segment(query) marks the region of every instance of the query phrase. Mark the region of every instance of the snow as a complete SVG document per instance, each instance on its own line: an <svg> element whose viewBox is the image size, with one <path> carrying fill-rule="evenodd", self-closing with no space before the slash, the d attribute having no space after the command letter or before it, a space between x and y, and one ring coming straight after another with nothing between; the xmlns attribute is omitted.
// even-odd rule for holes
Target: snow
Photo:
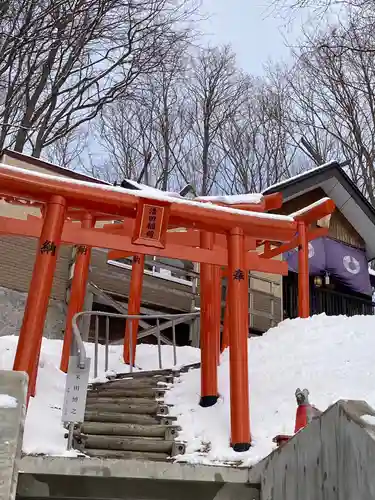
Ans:
<svg viewBox="0 0 375 500"><path fill-rule="evenodd" d="M202 409L199 405L200 383L200 369L183 374L166 394L166 404L171 404L170 413L177 416L177 424L183 427L178 438L187 442L186 454L176 459L192 463L236 465L249 466L260 461L274 449L275 445L271 440L278 434L293 435L296 408L295 391L297 387L309 389L311 403L322 412L339 399L352 399L365 400L375 409L375 365L372 358L375 348L375 317L369 316L343 317L328 317L323 314L307 319L286 320L261 337L253 337L248 340L249 356L249 370L252 446L249 451L239 454L230 449L230 414L229 355L228 348L222 355L218 375L220 399L214 407ZM36 398L31 399L27 415L23 448L24 453L74 456L75 452L66 452L66 442L61 421L61 411L64 394L65 376L59 369L62 341L43 339ZM140 344L137 351L137 369L158 369L157 346ZM0 337L0 369L11 369L17 344L17 336ZM178 348L177 356L179 365L194 363L200 361L200 350L189 347ZM125 367L121 360L122 346L110 346L109 367L112 372L125 372ZM162 346L163 367L173 367L173 350L171 346ZM99 379L104 380L104 347L100 346ZM87 354L93 358L93 344L85 344ZM375 426L375 417L365 416L363 420Z"/></svg>
<svg viewBox="0 0 375 500"><path fill-rule="evenodd" d="M143 271L145 275L155 276L154 277L188 286L192 287L193 282L182 278L180 278L170 275L171 271L166 270L161 268L160 272L146 269ZM108 260L106 264L123 269L132 270L132 265L121 262L112 260Z"/></svg>
<svg viewBox="0 0 375 500"><path fill-rule="evenodd" d="M361 417L367 424L371 425L375 425L375 416L371 415L364 415Z"/></svg>
<svg viewBox="0 0 375 500"><path fill-rule="evenodd" d="M25 425L23 452L27 454L45 454L59 456L76 456L76 451L66 452L65 430L62 425L61 421L66 375L59 370L62 342L61 340L53 340L44 338L41 353L36 391L36 397L30 399ZM159 368L157 346L141 344L137 347L137 368L145 370L154 370ZM14 336L2 336L0 340L0 370L11 370L17 345L18 337ZM92 360L90 381L105 381L104 364L104 346L99 345L99 362L98 379L93 379L94 361L94 343L85 343L86 353ZM111 373L127 372L127 366L123 364L121 357L123 347L119 346L110 346L109 353L109 368ZM200 358L199 350L189 347L177 347L177 368L185 364L196 363ZM163 368L173 368L173 346L163 346L162 354Z"/></svg>
<svg viewBox="0 0 375 500"><path fill-rule="evenodd" d="M315 208L326 203L328 201L330 201L330 198L326 197L323 198L297 211L289 215L294 218L301 216Z"/></svg>
<svg viewBox="0 0 375 500"><path fill-rule="evenodd" d="M222 206L211 203L202 203L198 201L188 200L182 197L174 197L169 194L159 190L145 186L145 189L137 190L125 189L121 187L109 185L96 184L89 182L69 178L54 176L52 175L11 166L0 163L0 173L3 169L9 172L19 173L39 179L41 181L53 181L61 185L66 184L74 185L76 187L88 187L100 191L109 191L120 194L124 194L138 198L144 198L172 203L182 204L186 206L197 207L216 211L229 213L233 215L239 215L243 217L249 217L265 219L269 219L287 222L293 222L293 218L288 216L258 212L245 211Z"/></svg>
<svg viewBox="0 0 375 500"><path fill-rule="evenodd" d="M137 190L142 191L153 192L157 194L158 193L162 193L167 196L179 198L184 198L177 192L173 192L163 191L151 186L137 182L132 180L126 179L126 182L131 185L135 187Z"/></svg>
<svg viewBox="0 0 375 500"><path fill-rule="evenodd" d="M238 195L218 196L203 196L195 198L195 201L205 201L215 203L224 203L229 205L246 204L260 204L263 200L263 195L260 193L249 193L247 194Z"/></svg>
<svg viewBox="0 0 375 500"><path fill-rule="evenodd" d="M17 399L9 395L5 394L0 394L0 408L16 408L17 406Z"/></svg>
<svg viewBox="0 0 375 500"><path fill-rule="evenodd" d="M101 179L91 176L79 171L66 168L56 164L50 162L42 158L36 158L26 154L20 152L16 152L12 150L4 150L3 153L5 156L9 156L11 157L15 154L17 158L18 158L27 163L38 164L39 167L52 170L58 170L60 175L65 175L69 177L76 175L82 176L82 178L86 178L89 182L98 183L106 185L110 185L109 183ZM40 165L41 162L44 165ZM5 165L8 166L8 164Z"/></svg>
<svg viewBox="0 0 375 500"><path fill-rule="evenodd" d="M375 347L375 318L371 316L343 317L328 317L324 314L307 319L286 320L261 337L253 337L248 340L251 423L253 445L248 452L237 454L230 448L229 385L229 350L223 353L218 375L220 399L214 407L204 408L199 407L200 371L194 370L182 375L179 382L167 393L166 403L174 405L170 413L178 417L177 423L183 430L178 437L187 441L186 454L177 459L193 463L216 464L227 464L236 463L248 466L258 462L270 453L275 447L271 440L278 434L293 435L296 407L294 394L297 387L308 388L312 404L322 411L340 399L354 399L365 400L375 409L375 366L373 358Z"/></svg>

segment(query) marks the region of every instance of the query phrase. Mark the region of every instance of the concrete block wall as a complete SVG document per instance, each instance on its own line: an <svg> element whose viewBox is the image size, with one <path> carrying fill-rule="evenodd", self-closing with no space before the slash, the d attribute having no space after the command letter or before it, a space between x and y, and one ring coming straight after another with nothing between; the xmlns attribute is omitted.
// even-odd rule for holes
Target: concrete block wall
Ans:
<svg viewBox="0 0 375 500"><path fill-rule="evenodd" d="M0 336L11 335L18 335L21 328L27 294L6 288L0 286ZM65 327L65 311L63 302L50 299L44 331L44 336L48 338L57 339L61 339L63 336L62 332Z"/></svg>
<svg viewBox="0 0 375 500"><path fill-rule="evenodd" d="M23 433L26 411L27 377L25 373L9 371L0 371L0 500L13 500L16 494L19 465L18 462L21 456Z"/></svg>

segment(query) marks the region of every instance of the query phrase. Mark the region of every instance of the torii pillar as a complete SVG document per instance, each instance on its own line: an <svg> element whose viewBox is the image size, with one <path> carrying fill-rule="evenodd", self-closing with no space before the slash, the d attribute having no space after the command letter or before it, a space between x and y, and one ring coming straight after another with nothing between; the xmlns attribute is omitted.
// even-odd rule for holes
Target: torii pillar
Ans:
<svg viewBox="0 0 375 500"><path fill-rule="evenodd" d="M201 332L200 337L201 359L201 391L200 406L205 407L213 406L217 402L218 396L218 380L217 375L218 353L218 347L220 327L220 320L217 322L217 306L215 309L215 304L217 297L217 291L215 294L213 286L215 278L214 269L214 265L202 263L200 266L200 303L201 315L200 328ZM214 234L209 232L201 231L200 236L200 247L206 249L212 249L214 242Z"/></svg>
<svg viewBox="0 0 375 500"><path fill-rule="evenodd" d="M251 444L249 398L248 353L248 303L247 299L248 293L248 271L245 264L245 240L243 231L239 228L234 228L227 234L228 248L228 297L230 379L231 429L231 447L238 452L248 451Z"/></svg>
<svg viewBox="0 0 375 500"><path fill-rule="evenodd" d="M77 246L73 277L65 327L63 347L60 368L65 374L68 370L69 358L71 350L72 336L72 321L75 314L82 311L84 303L87 283L88 279L90 261L91 257L91 248L86 246ZM90 229L94 226L95 222L91 214L87 213L82 220L81 227L85 229Z"/></svg>
<svg viewBox="0 0 375 500"><path fill-rule="evenodd" d="M14 363L13 370L26 372L29 377L29 386L28 397L35 394L35 385L44 327L57 259L58 251L60 245L66 210L66 203L64 198L58 195L54 195L47 204L44 216L42 229L38 244L38 248L35 261L21 329Z"/></svg>

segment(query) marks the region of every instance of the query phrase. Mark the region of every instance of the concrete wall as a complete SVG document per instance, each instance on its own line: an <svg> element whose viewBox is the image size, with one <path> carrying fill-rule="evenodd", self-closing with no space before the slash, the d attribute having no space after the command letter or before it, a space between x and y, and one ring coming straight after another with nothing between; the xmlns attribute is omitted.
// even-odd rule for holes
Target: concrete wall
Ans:
<svg viewBox="0 0 375 500"><path fill-rule="evenodd" d="M19 466L18 461L21 455L21 451L25 416L25 407L27 388L27 375L19 372L5 371L0 371L0 395L10 396L16 400L16 407L5 407L0 403L0 500L13 500L15 497Z"/></svg>
<svg viewBox="0 0 375 500"><path fill-rule="evenodd" d="M375 498L375 426L368 423L361 417L371 415L375 424L375 411L362 401L340 401L330 408L318 419L313 422L281 448L277 450L264 460L261 484L262 490L261 500L370 500Z"/></svg>
<svg viewBox="0 0 375 500"><path fill-rule="evenodd" d="M17 493L19 499L52 497L59 498L68 496L72 499L77 497L125 500L192 500L259 500L260 488L256 481L260 476L258 471L255 482L254 477L247 468L207 466L195 464L156 462L133 460L72 458L62 457L27 457L23 458L20 464L21 470Z"/></svg>
<svg viewBox="0 0 375 500"><path fill-rule="evenodd" d="M0 336L11 335L18 335L21 327L27 294L6 288L0 287ZM62 338L62 331L65 327L65 311L63 302L51 299L49 305L44 331L44 336L48 338Z"/></svg>
<svg viewBox="0 0 375 500"><path fill-rule="evenodd" d="M182 487L182 482L177 480L149 479L133 479L93 477L89 478L70 477L62 476L45 476L41 475L33 476L21 474L19 478L19 482L16 499L52 497L62 498L66 497L73 498L91 498L126 500L190 500L194 498L205 500L259 500L259 489L243 484L226 484L211 482L184 482Z"/></svg>

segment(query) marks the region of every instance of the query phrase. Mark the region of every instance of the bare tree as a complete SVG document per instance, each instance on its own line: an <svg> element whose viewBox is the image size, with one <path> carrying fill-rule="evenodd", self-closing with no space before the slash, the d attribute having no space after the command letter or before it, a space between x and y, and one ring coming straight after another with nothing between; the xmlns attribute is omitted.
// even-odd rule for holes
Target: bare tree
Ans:
<svg viewBox="0 0 375 500"><path fill-rule="evenodd" d="M227 161L220 177L222 190L232 193L257 192L289 176L292 172L297 147L291 139L292 135L288 122L290 101L284 87L284 83L275 72L273 81L265 78L249 82L245 99L226 123L220 135L221 139L221 146L226 153Z"/></svg>
<svg viewBox="0 0 375 500"><path fill-rule="evenodd" d="M373 0L271 0L271 5L278 11L284 12L287 18L293 19L293 14L299 11L306 11L310 13L307 19L306 25L303 29L304 34L309 33L308 38L314 31L316 36L315 43L319 42L322 47L334 47L342 52L348 50L375 52L375 39L374 35L375 23L375 4ZM327 26L327 22L330 28L326 34L327 38L324 36ZM357 46L356 41L361 37L361 44ZM315 25L313 30L311 30L311 24Z"/></svg>
<svg viewBox="0 0 375 500"><path fill-rule="evenodd" d="M336 41L332 39L332 47L329 43L329 36L324 34L325 45L316 40L311 41L309 46L299 56L293 72L289 72L291 90L294 96L294 118L301 129L310 134L310 139L315 136L315 145L319 147L322 143L321 139L325 137L330 152L338 158L351 159L349 171L352 178L374 204L375 174L374 170L375 152L375 104L373 90L375 83L375 62L371 52L352 50L343 51L336 46ZM357 32L346 32L344 41L360 46L361 42Z"/></svg>
<svg viewBox="0 0 375 500"><path fill-rule="evenodd" d="M185 97L182 91L186 62L185 52L187 48L186 43L174 47L174 53L169 60L163 62L152 76L147 76L138 81L138 88L131 99L120 99L106 110L98 124L99 128L98 141L103 145L108 155L107 167L111 170L116 178L137 178L144 167L145 158L150 157L147 170L149 177L148 181L155 186L166 190L173 186L180 187L180 180L183 176L179 175L182 171L181 165L185 152L183 146L185 134L185 124L183 118L183 102Z"/></svg>
<svg viewBox="0 0 375 500"><path fill-rule="evenodd" d="M52 143L49 147L43 150L43 157L52 163L56 164L65 168L73 169L77 168L80 164L83 152L85 151L88 141L88 131L77 128L73 130L68 134Z"/></svg>
<svg viewBox="0 0 375 500"><path fill-rule="evenodd" d="M16 0L5 3L0 14L0 45L3 49L0 64L0 91L2 98L0 113L0 120L3 124L0 130L0 147L10 143L18 152L28 148L34 156L39 156L42 150L97 116L102 109L120 96L130 95L134 82L143 75L151 74L164 61L168 60L170 49L173 45L191 34L191 26L186 26L186 21L190 19L195 7L193 0L174 2L167 0L80 0L72 2L68 0Z"/></svg>
<svg viewBox="0 0 375 500"><path fill-rule="evenodd" d="M189 177L195 178L195 184L200 186L197 190L203 195L207 195L212 189L221 167L224 163L226 155L219 146L220 132L228 121L234 114L242 99L246 86L246 79L236 66L235 56L228 45L221 48L211 48L200 51L197 57L192 60L192 66L190 74L190 79L187 85L187 98L189 99L188 126L194 139L195 147L189 154Z"/></svg>

